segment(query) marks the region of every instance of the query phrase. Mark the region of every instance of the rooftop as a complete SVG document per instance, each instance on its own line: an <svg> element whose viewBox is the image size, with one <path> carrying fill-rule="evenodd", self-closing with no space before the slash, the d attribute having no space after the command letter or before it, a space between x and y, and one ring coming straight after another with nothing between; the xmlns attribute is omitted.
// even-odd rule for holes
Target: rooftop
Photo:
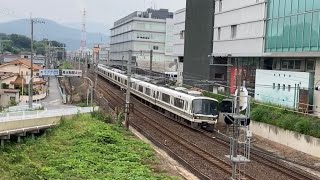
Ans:
<svg viewBox="0 0 320 180"><path fill-rule="evenodd" d="M169 10L167 9L162 9L156 10L158 9L152 9L150 8L145 11L136 11L123 18L120 19L114 23L114 27L118 26L123 23L128 21L136 17L142 18L155 19L166 19L168 18L173 19L173 12L169 12Z"/></svg>
<svg viewBox="0 0 320 180"><path fill-rule="evenodd" d="M30 60L26 59L19 59L12 61L8 63L1 65L0 68L4 66L11 65L23 65L29 67L27 68L31 68L31 64ZM41 70L42 68L40 66L33 64L33 70Z"/></svg>

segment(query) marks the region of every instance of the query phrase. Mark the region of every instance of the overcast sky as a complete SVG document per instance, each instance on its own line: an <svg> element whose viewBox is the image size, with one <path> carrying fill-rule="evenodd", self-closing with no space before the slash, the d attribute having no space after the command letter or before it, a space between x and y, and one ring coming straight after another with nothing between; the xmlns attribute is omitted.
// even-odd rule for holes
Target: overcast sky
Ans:
<svg viewBox="0 0 320 180"><path fill-rule="evenodd" d="M0 22L8 21L19 18L29 18L31 12L33 17L40 17L53 20L59 23L81 22L81 12L85 7L87 11L87 21L93 22L97 22L102 23L106 25L112 25L113 22L122 17L130 13L138 10L141 11L149 7L163 8L167 8L171 11L175 11L179 9L185 8L186 0L0 0Z"/></svg>

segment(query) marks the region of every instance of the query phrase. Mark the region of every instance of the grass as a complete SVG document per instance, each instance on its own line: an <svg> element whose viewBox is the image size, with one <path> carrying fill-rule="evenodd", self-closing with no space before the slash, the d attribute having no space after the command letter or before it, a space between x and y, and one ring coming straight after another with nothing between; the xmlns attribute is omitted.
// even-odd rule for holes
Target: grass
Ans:
<svg viewBox="0 0 320 180"><path fill-rule="evenodd" d="M49 131L44 135L36 140L27 140L25 143L19 144L12 143L3 150L0 151L0 167L1 179L24 179L28 180L43 179L112 179L140 180L149 179L153 180L162 179L174 179L174 177L168 177L160 173L156 173L152 169L155 160L154 153L150 147L137 139L130 133L115 125L108 125L102 121L103 117L95 115L95 118L89 115L80 115L72 119L63 120L59 126Z"/></svg>
<svg viewBox="0 0 320 180"><path fill-rule="evenodd" d="M251 119L258 122L261 122L279 127L288 130L315 137L320 139L320 120L319 118L301 114L286 110L281 107L274 105L265 103L266 106L252 103L251 106ZM209 97L217 99L220 103L225 98L223 95L211 93L212 92L204 92L203 95Z"/></svg>

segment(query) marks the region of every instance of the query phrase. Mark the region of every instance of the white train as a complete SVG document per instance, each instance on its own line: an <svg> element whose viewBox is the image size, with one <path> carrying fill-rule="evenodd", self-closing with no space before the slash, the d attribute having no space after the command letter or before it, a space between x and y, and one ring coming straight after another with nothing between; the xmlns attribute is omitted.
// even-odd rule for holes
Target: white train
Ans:
<svg viewBox="0 0 320 180"><path fill-rule="evenodd" d="M201 127L209 131L213 130L218 118L218 108L219 104L216 99L209 98L201 96L196 96L173 90L168 88L162 87L149 83L136 79L132 78L131 89L132 94L147 104L167 115L179 121L185 122L194 127ZM105 66L99 65L96 73L103 77L109 81L123 89L126 89L127 83L127 76L109 69Z"/></svg>

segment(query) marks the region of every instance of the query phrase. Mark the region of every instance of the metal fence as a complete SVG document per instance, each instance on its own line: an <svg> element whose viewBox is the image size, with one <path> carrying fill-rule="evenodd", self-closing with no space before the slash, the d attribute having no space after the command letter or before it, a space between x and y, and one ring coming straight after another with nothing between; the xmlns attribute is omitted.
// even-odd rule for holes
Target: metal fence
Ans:
<svg viewBox="0 0 320 180"><path fill-rule="evenodd" d="M89 113L98 109L96 106L96 108L92 107L78 107L74 108L68 108L52 110L46 110L30 111L10 112L4 113L0 113L0 122L7 121L25 120L30 119L46 118L53 117L65 116L72 115L80 113L81 114L85 113Z"/></svg>

